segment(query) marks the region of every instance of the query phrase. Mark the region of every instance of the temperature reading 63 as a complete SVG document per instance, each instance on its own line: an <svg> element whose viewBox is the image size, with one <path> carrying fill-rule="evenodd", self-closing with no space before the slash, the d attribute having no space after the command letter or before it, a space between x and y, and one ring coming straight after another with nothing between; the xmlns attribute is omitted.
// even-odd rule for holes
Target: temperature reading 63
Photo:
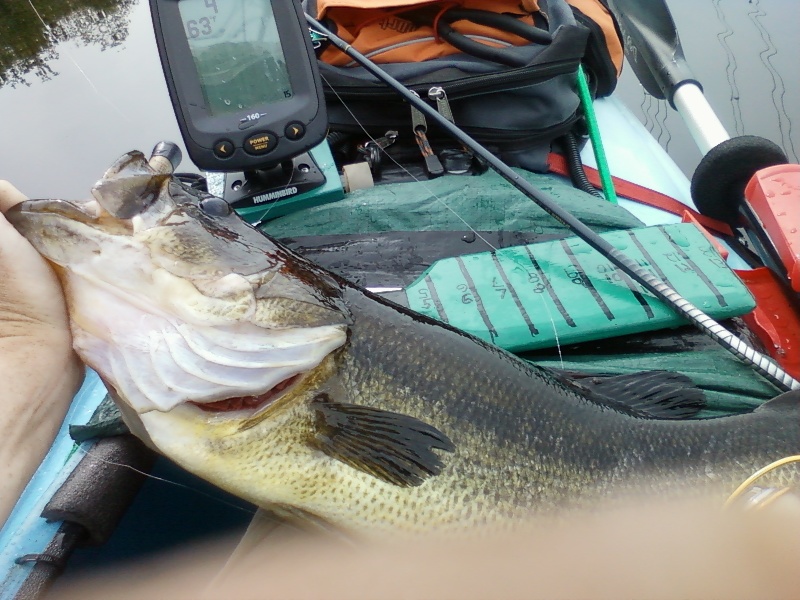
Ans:
<svg viewBox="0 0 800 600"><path fill-rule="evenodd" d="M213 14L200 17L196 19L190 19L184 22L184 25L188 38L193 39L203 36L210 35L213 31L212 24L215 23L218 10L216 0L204 0L205 7L213 10Z"/></svg>

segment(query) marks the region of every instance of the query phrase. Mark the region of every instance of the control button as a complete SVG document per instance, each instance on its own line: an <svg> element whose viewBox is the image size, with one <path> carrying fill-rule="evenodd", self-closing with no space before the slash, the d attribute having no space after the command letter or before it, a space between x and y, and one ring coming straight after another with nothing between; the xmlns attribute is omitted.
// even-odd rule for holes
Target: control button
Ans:
<svg viewBox="0 0 800 600"><path fill-rule="evenodd" d="M234 146L232 142L228 140L223 139L216 142L213 147L213 152L218 158L223 159L228 158L233 155L234 151Z"/></svg>
<svg viewBox="0 0 800 600"><path fill-rule="evenodd" d="M273 150L279 141L276 135L270 132L261 132L248 137L243 144L244 150L250 154L257 155L265 154Z"/></svg>
<svg viewBox="0 0 800 600"><path fill-rule="evenodd" d="M301 138L305 133L305 126L300 122L296 121L290 123L286 126L285 133L286 138L290 140L296 140Z"/></svg>

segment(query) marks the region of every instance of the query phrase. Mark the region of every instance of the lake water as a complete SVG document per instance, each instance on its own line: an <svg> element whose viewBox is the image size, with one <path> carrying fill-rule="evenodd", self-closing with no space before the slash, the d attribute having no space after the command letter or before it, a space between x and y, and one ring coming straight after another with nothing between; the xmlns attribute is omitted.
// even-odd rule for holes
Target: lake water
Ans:
<svg viewBox="0 0 800 600"><path fill-rule="evenodd" d="M796 0L667 0L679 32L685 56L696 77L703 85L706 97L730 135L758 135L772 140L784 149L790 161L797 162L800 149L800 72L797 61L800 56L800 3ZM657 100L645 93L631 69L626 69L618 85L618 92L628 106L641 120L687 175L691 176L701 156L680 117L664 100Z"/></svg>
<svg viewBox="0 0 800 600"><path fill-rule="evenodd" d="M157 54L147 2L132 0L5 0L0 11L0 65L7 65L10 46L22 54L27 66L4 72L5 81L0 90L0 178L9 179L30 196L82 197L115 157L135 147L147 152L161 139L180 140ZM795 63L800 49L797 27L800 23L800 4L795 0L670 0L686 54L698 78L704 83L708 98L731 134L759 134L780 144L794 162L800 147L800 84ZM624 71L618 93L689 175L700 157L678 116L662 102L645 95L629 68ZM40 18L51 24L51 44L44 42Z"/></svg>

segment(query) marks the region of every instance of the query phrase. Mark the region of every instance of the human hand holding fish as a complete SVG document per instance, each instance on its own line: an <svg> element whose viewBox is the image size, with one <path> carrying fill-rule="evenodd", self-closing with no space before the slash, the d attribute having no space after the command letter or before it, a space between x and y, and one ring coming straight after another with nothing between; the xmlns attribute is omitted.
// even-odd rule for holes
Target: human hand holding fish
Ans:
<svg viewBox="0 0 800 600"><path fill-rule="evenodd" d="M399 543L374 543L345 547L328 539L266 539L261 545L231 561L229 540L199 545L88 577L62 589L56 600L137 600L141 598L168 598L172 600L269 599L388 600L414 599L505 600L617 600L624 599L657 600L723 598L727 600L796 599L800 574L796 566L800 548L800 501L784 498L766 510L722 513L697 500L672 502L650 498L632 505L609 506L556 523L542 516L511 533L495 533L455 541L432 537Z"/></svg>
<svg viewBox="0 0 800 600"><path fill-rule="evenodd" d="M0 379L2 391L0 430L0 524L4 522L24 486L48 449L83 375L83 367L72 348L64 296L55 274L34 248L0 215ZM0 181L0 214L27 198L7 181Z"/></svg>

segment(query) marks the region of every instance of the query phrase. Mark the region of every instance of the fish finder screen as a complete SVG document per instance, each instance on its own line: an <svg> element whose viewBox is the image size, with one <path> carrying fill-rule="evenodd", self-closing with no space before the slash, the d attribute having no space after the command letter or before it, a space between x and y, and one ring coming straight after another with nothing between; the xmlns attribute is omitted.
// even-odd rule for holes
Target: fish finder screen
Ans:
<svg viewBox="0 0 800 600"><path fill-rule="evenodd" d="M292 89L270 0L180 0L178 7L208 109L212 116L239 111L268 102L276 102L292 97Z"/></svg>

